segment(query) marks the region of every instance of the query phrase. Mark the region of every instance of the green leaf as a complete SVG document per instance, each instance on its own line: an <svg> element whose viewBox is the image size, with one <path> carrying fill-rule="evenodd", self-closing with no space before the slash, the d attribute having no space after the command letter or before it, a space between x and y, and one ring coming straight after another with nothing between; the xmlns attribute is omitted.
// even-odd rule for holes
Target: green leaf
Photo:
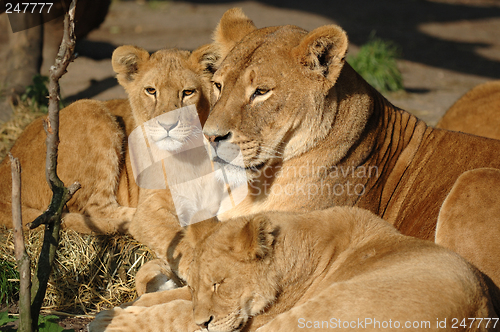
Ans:
<svg viewBox="0 0 500 332"><path fill-rule="evenodd" d="M17 320L17 318L9 317L8 311L2 311L4 312L0 312L0 326L2 326L8 323L13 322Z"/></svg>
<svg viewBox="0 0 500 332"><path fill-rule="evenodd" d="M74 330L67 330L61 327L56 321L60 318L59 317L52 315L48 316L40 316L39 319L39 332L74 332Z"/></svg>

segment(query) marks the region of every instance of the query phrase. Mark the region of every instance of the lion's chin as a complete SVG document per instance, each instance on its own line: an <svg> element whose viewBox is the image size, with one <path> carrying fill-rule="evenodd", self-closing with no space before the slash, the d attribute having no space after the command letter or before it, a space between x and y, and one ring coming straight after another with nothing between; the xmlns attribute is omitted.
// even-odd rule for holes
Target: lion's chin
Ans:
<svg viewBox="0 0 500 332"><path fill-rule="evenodd" d="M167 151L174 152L179 150L183 147L184 143L183 141L175 139L175 138L169 136L161 139L157 141L155 141L156 146L161 150L165 150Z"/></svg>
<svg viewBox="0 0 500 332"><path fill-rule="evenodd" d="M218 160L214 160L216 167L217 171L215 172L217 180L224 183L228 183L232 187L238 187L243 185L247 183L248 179L247 172L245 168L222 161Z"/></svg>

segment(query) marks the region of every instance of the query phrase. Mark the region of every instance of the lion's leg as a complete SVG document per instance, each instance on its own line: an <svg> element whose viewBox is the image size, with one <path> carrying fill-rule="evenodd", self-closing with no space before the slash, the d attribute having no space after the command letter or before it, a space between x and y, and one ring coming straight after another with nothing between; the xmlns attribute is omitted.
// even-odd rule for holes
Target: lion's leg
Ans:
<svg viewBox="0 0 500 332"><path fill-rule="evenodd" d="M442 205L437 222L435 242L455 251L472 263L493 280L496 285L500 285L500 265L497 261L500 257L500 248L499 244L500 234L500 170L483 168L465 172L459 177Z"/></svg>
<svg viewBox="0 0 500 332"><path fill-rule="evenodd" d="M135 277L136 289L139 296L141 296L146 293L151 293L159 291L175 289L183 285L182 283L176 275L171 270L168 264L166 264L162 259L156 259L146 263L140 268Z"/></svg>
<svg viewBox="0 0 500 332"><path fill-rule="evenodd" d="M117 307L111 310L102 312L97 315L94 321L89 324L89 332L102 332L107 331L134 332L138 331L147 332L186 332L199 330L199 327L194 323L192 302L184 300L176 300L171 302L147 307L131 306L124 308Z"/></svg>

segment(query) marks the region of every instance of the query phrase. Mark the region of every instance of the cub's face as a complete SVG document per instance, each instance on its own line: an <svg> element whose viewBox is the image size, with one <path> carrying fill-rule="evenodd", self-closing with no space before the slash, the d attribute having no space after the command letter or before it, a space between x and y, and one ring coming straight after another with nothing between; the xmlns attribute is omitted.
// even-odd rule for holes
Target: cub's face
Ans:
<svg viewBox="0 0 500 332"><path fill-rule="evenodd" d="M132 46L123 46L116 49L113 55L112 62L119 82L127 92L136 124L140 125L161 115L189 105L195 105L202 125L204 123L209 111L210 78L211 74L209 68L213 55L210 50L210 46L204 46L193 52L174 50L161 50L150 55L146 50ZM190 116L178 115L161 119L152 124L155 139L164 141L169 148L176 149L176 143L184 142L194 128Z"/></svg>
<svg viewBox="0 0 500 332"><path fill-rule="evenodd" d="M197 242L194 254L194 258L189 267L187 282L192 293L195 322L201 327L211 331L225 332L241 330L251 317L261 312L276 299L277 293L275 281L269 271L272 260L272 253L267 249L262 249L257 241L264 241L273 242L267 236L258 234L259 226L251 226L244 218L220 224L212 235L205 239Z"/></svg>
<svg viewBox="0 0 500 332"><path fill-rule="evenodd" d="M145 122L144 126L148 136L160 150L164 150L173 152L181 150L188 142L197 140L201 137L201 127L196 110L191 108L183 108L174 110L153 118L152 120Z"/></svg>
<svg viewBox="0 0 500 332"><path fill-rule="evenodd" d="M336 62L335 46L330 46L319 37L319 41L302 29L290 26L259 29L248 34L229 52L212 78L213 83L211 101L212 109L203 131L215 147L220 163L226 163L225 167L237 167L225 156L233 143L241 149L248 179L255 179L269 166L292 158L305 152L329 132L333 124L335 116L335 112L325 112L327 99L335 100L334 79L340 70L341 66L335 71L331 67L333 62L337 63L342 62L342 54ZM338 27L335 33L342 34L342 30Z"/></svg>

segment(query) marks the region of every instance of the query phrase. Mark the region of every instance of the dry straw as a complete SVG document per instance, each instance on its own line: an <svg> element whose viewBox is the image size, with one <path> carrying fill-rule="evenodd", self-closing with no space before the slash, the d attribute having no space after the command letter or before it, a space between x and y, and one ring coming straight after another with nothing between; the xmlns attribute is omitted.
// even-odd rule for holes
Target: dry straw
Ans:
<svg viewBox="0 0 500 332"><path fill-rule="evenodd" d="M127 236L96 236L79 234L71 230L62 230L61 239L51 279L49 283L43 309L73 311L92 314L106 308L118 305L132 300L136 297L135 286L135 275L139 267L152 258L153 254L144 246ZM0 227L0 259L15 262L12 230ZM27 245L27 251L32 259L32 272L40 250L43 234L43 230L34 230L25 236Z"/></svg>
<svg viewBox="0 0 500 332"><path fill-rule="evenodd" d="M115 306L132 300L136 297L135 286L135 275L140 266L152 258L153 254L149 249L128 236L102 236L82 235L70 230L62 230L61 239L52 276L48 286L44 305L44 309L85 313L91 315L103 309ZM25 127L35 119L44 113L34 113L25 105L19 105L15 110L12 119L8 122L0 124L0 160L3 159ZM15 263L13 238L11 230L0 227L0 259ZM32 260L32 271L37 260L44 232L40 229L26 232L25 236L27 245L26 249Z"/></svg>

